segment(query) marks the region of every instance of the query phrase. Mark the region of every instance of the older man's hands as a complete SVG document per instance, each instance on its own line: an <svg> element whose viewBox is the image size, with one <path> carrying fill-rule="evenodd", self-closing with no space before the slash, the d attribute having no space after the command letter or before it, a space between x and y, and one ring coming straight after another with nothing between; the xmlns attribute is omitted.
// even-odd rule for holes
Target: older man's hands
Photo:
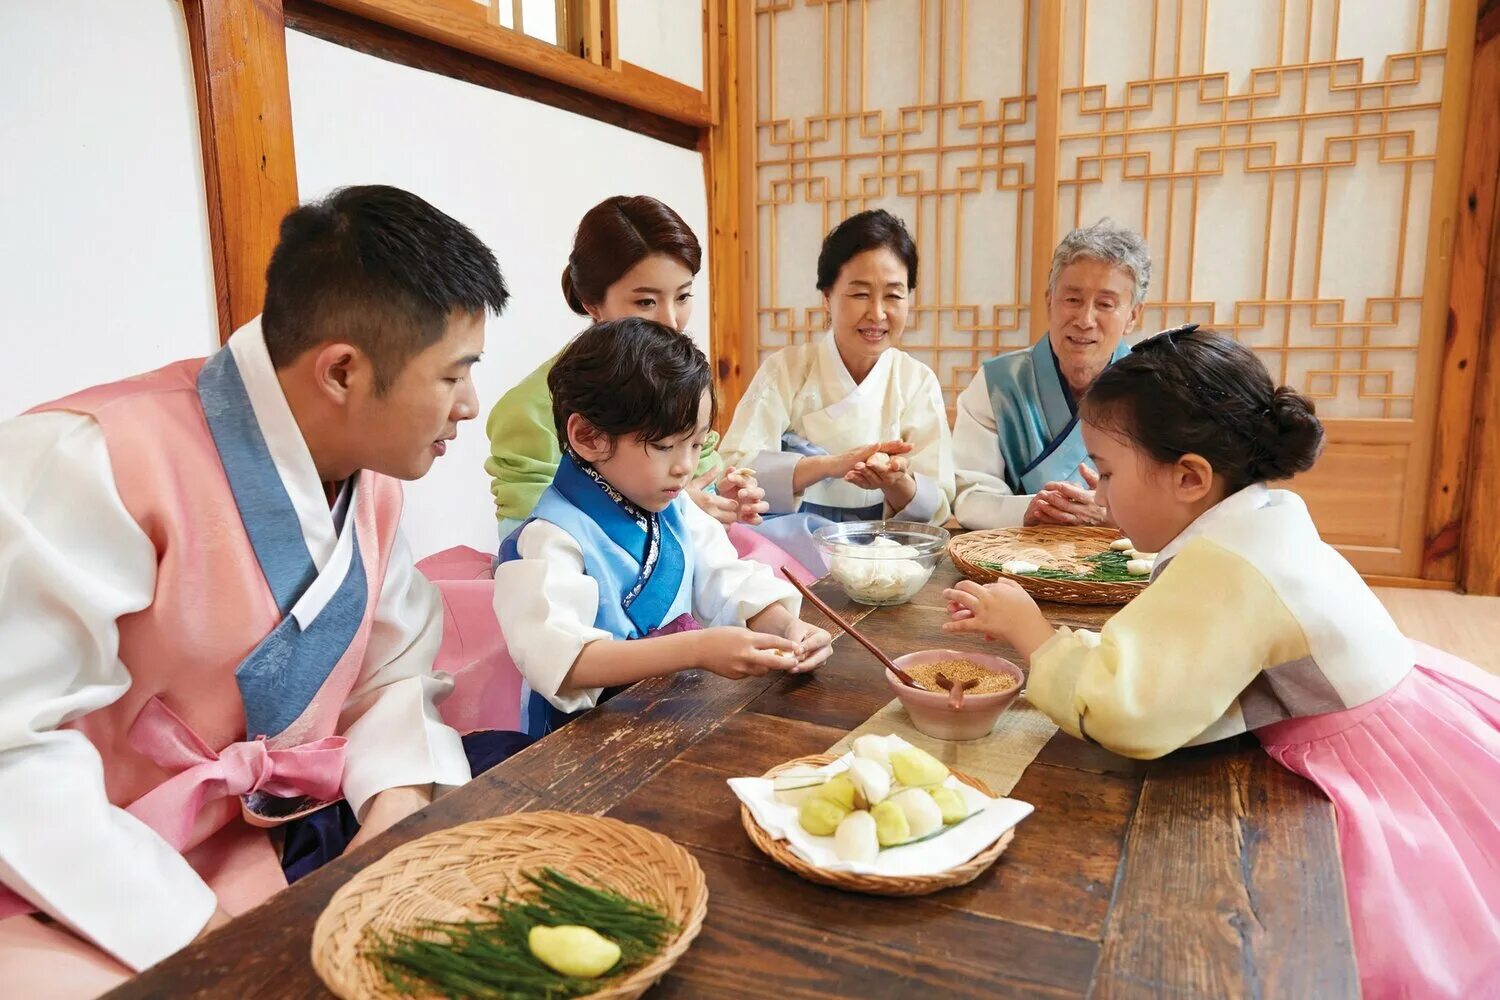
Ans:
<svg viewBox="0 0 1500 1000"><path fill-rule="evenodd" d="M1034 495L1022 521L1026 526L1046 525L1102 525L1111 523L1107 509L1096 502L1094 493L1099 481L1098 474L1086 464L1081 464L1078 469L1088 488L1084 488L1068 482L1055 481L1047 483Z"/></svg>

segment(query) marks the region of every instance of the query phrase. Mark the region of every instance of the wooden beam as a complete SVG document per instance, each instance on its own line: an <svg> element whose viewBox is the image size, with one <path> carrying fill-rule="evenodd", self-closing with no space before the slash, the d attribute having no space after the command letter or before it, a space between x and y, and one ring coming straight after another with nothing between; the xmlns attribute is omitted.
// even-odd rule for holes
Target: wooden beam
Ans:
<svg viewBox="0 0 1500 1000"><path fill-rule="evenodd" d="M698 149L702 130L519 70L504 64L329 7L314 0L285 0L287 27L383 59L555 107L687 149Z"/></svg>
<svg viewBox="0 0 1500 1000"><path fill-rule="evenodd" d="M705 81L714 100L712 111L714 124L706 131L703 150L709 208L710 337L721 430L726 427L745 388L744 330L742 324L745 296L753 294L747 286L746 246L741 227L754 225L754 219L742 215L742 139L741 116L747 108L741 99L740 42L754 13L732 0L707 0L705 7Z"/></svg>
<svg viewBox="0 0 1500 1000"><path fill-rule="evenodd" d="M1468 488L1464 503L1459 559L1459 587L1470 594L1500 595L1500 501L1500 198L1496 198L1491 226L1484 309L1475 354L1475 393L1469 447ZM1500 153L1495 150L1500 132L1500 103L1495 100L1497 85L1492 77L1488 94L1480 89L1479 72L1475 72L1474 92L1481 117L1470 118L1471 136L1480 131L1488 133L1489 173L1492 181L1500 170ZM1500 59L1500 2L1489 2L1477 32L1476 67L1483 61L1487 74L1495 74L1494 64Z"/></svg>
<svg viewBox="0 0 1500 1000"><path fill-rule="evenodd" d="M1056 229L1061 101L1061 67L1063 63L1062 0L1044 0L1039 5L1037 68L1036 129L1034 161L1030 288L1030 318L1033 343L1047 335L1046 293L1049 264L1056 241Z"/></svg>
<svg viewBox="0 0 1500 1000"><path fill-rule="evenodd" d="M1500 157L1500 21L1500 3L1491 3L1478 24L1469 84L1467 133L1460 172L1457 213L1453 236L1452 265L1438 399L1431 475L1428 493L1421 575L1432 580L1455 581L1459 578L1461 539L1471 509L1471 451L1476 443L1474 432L1483 415L1476 412L1476 394L1483 356L1487 279L1500 259L1492 255L1500 181L1496 178Z"/></svg>
<svg viewBox="0 0 1500 1000"><path fill-rule="evenodd" d="M621 62L618 69L596 64L546 42L489 24L484 8L467 0L324 0L329 6L523 71L584 92L699 128L708 126L710 118L703 92L631 64Z"/></svg>
<svg viewBox="0 0 1500 1000"><path fill-rule="evenodd" d="M1451 582L1414 577L1396 576L1363 573L1361 576L1369 587L1376 587L1455 592L1455 584Z"/></svg>
<svg viewBox="0 0 1500 1000"><path fill-rule="evenodd" d="M298 202L281 0L183 0L196 88L221 341L262 310L266 267L278 239L281 220Z"/></svg>

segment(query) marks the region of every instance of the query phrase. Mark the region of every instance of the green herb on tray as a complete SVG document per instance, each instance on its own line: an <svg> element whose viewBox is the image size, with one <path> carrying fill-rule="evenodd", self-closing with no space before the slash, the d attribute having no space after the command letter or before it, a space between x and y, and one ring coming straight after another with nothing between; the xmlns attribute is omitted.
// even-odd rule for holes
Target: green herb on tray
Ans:
<svg viewBox="0 0 1500 1000"><path fill-rule="evenodd" d="M1048 580L1063 580L1087 582L1144 582L1142 577L1129 574L1127 570L1128 557L1126 553L1108 550L1083 558L1083 562L1092 564L1093 568L1085 574L1043 567L1033 571L1016 575ZM984 561L976 563L987 569L1004 572L1000 563Z"/></svg>
<svg viewBox="0 0 1500 1000"><path fill-rule="evenodd" d="M641 965L658 953L678 927L662 911L602 886L584 885L549 867L522 875L537 892L524 898L505 897L484 907L493 913L492 919L451 922L430 921L384 935L373 932L364 953L379 966L388 983L401 993L487 1000L558 1000L586 995L600 989L601 979L561 973L538 958L528 942L533 927L589 927L619 947L621 958L605 975L616 975Z"/></svg>

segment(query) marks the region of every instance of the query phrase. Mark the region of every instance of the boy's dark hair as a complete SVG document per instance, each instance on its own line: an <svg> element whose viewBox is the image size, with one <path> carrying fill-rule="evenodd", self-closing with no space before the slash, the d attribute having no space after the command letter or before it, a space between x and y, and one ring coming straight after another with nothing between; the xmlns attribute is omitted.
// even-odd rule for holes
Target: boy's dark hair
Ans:
<svg viewBox="0 0 1500 1000"><path fill-rule="evenodd" d="M612 440L637 433L652 443L696 428L703 392L710 393L710 425L718 416L708 359L689 337L648 319L631 317L594 324L577 337L561 354L547 376L558 440L566 444L568 416L577 413Z"/></svg>
<svg viewBox="0 0 1500 1000"><path fill-rule="evenodd" d="M647 256L659 254L674 258L695 275L699 272L702 258L701 245L689 227L673 209L651 196L621 196L609 198L591 208L578 224L568 264L562 273L562 290L569 307L578 315L587 315L587 306L603 303L607 289Z"/></svg>
<svg viewBox="0 0 1500 1000"><path fill-rule="evenodd" d="M918 272L918 253L914 242L903 221L885 210L877 209L859 213L846 219L829 232L823 242L817 264L817 289L826 294L836 282L843 266L856 255L880 248L888 248L905 264L908 272L908 289L916 289Z"/></svg>
<svg viewBox="0 0 1500 1000"><path fill-rule="evenodd" d="M1258 481L1284 479L1311 468L1323 447L1324 432L1312 402L1288 386L1275 387L1265 367L1251 350L1226 336L1194 328L1181 328L1158 334L1138 344L1130 354L1106 368L1091 385L1080 404L1080 416L1091 424L1132 438L1153 460L1168 464L1189 453L1201 455L1226 482L1230 494Z"/></svg>
<svg viewBox="0 0 1500 1000"><path fill-rule="evenodd" d="M376 392L385 392L410 358L442 338L451 312L502 312L510 294L492 252L471 230L411 193L388 185L343 187L321 200L294 209L282 221L279 240L267 269L262 328L272 365L281 369L314 346L342 340L358 347L372 359Z"/></svg>

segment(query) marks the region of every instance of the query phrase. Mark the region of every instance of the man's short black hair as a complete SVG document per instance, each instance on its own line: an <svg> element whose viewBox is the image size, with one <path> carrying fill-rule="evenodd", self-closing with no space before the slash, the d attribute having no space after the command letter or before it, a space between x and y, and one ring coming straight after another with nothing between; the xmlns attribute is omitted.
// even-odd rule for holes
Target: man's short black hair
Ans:
<svg viewBox="0 0 1500 1000"><path fill-rule="evenodd" d="M332 341L349 342L368 354L374 366L377 392L383 392L392 384L409 359L442 338L451 313L501 313L510 295L493 253L471 230L410 192L383 184L341 188L319 201L299 207L285 217L268 269L262 328L273 366L282 368L313 347Z"/></svg>

